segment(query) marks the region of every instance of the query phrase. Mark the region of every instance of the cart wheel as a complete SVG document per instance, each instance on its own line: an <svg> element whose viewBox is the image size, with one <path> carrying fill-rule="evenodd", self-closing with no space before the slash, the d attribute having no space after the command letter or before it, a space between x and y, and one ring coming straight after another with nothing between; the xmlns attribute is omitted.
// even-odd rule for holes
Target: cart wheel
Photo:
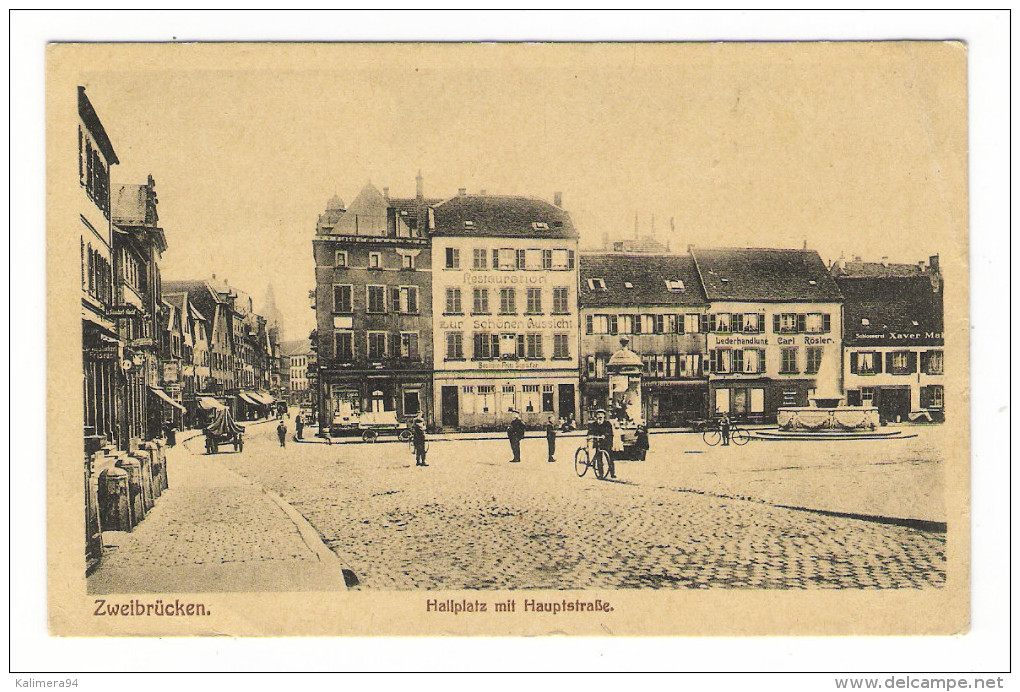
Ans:
<svg viewBox="0 0 1020 692"><path fill-rule="evenodd" d="M362 435L362 440L367 443L374 443L378 437L378 433L372 430L366 430Z"/></svg>
<svg viewBox="0 0 1020 692"><path fill-rule="evenodd" d="M412 438L412 434L410 430L404 430L400 431L398 435L398 439L402 442L410 442Z"/></svg>

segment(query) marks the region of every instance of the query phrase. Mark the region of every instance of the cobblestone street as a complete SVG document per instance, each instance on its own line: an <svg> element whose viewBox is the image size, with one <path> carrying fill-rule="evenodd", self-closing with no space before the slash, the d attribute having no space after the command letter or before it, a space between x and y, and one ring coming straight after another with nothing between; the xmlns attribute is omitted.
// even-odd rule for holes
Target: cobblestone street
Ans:
<svg viewBox="0 0 1020 692"><path fill-rule="evenodd" d="M309 521L366 589L553 588L923 588L945 584L945 533L792 509L780 505L891 518L945 521L941 501L941 461L931 450L935 430L918 428L918 438L884 442L842 443L837 452L825 443L754 442L743 448L707 448L696 434L654 435L647 462L619 462L616 483L575 476L572 459L581 437L560 438L557 464L546 463L544 438L530 437L523 442L524 464L510 465L506 440L432 440L428 468L415 468L407 446L397 442L325 444L290 442L282 451L266 426L252 435L243 454L221 455L220 462L282 496Z"/></svg>

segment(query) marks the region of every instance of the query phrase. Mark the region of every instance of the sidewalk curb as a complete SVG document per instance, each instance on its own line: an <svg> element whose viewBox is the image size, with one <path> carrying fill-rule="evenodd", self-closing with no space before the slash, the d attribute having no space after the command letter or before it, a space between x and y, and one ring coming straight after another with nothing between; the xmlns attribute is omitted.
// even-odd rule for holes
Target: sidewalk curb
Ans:
<svg viewBox="0 0 1020 692"><path fill-rule="evenodd" d="M279 495L253 482L253 485L257 485L288 517L296 527L302 540L311 551L316 555L317 559L325 565L337 568L342 574L347 587L357 586L359 582L356 573L343 562L340 557L326 546L318 533L310 523L291 505Z"/></svg>

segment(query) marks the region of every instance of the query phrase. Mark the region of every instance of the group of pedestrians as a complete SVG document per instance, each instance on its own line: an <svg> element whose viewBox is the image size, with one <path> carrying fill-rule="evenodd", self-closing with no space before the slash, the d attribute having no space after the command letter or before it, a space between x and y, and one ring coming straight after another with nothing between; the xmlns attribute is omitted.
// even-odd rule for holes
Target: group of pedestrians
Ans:
<svg viewBox="0 0 1020 692"><path fill-rule="evenodd" d="M520 444L526 435L526 427L521 418L519 410L511 410L513 417L507 429L507 435L511 446L512 456L509 463L521 463L521 458ZM545 428L548 451L548 457L547 461L551 463L555 462L555 454L557 431L558 426L553 416L549 416Z"/></svg>

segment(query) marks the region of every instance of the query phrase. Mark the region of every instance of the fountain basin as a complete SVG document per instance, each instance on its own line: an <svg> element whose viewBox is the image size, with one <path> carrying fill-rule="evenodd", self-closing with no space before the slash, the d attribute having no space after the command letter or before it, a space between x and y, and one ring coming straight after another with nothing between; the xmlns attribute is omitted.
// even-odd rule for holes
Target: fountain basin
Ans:
<svg viewBox="0 0 1020 692"><path fill-rule="evenodd" d="M833 406L835 407L784 407L777 411L777 422L780 430L797 431L875 431L879 426L879 414L877 408L865 407Z"/></svg>

